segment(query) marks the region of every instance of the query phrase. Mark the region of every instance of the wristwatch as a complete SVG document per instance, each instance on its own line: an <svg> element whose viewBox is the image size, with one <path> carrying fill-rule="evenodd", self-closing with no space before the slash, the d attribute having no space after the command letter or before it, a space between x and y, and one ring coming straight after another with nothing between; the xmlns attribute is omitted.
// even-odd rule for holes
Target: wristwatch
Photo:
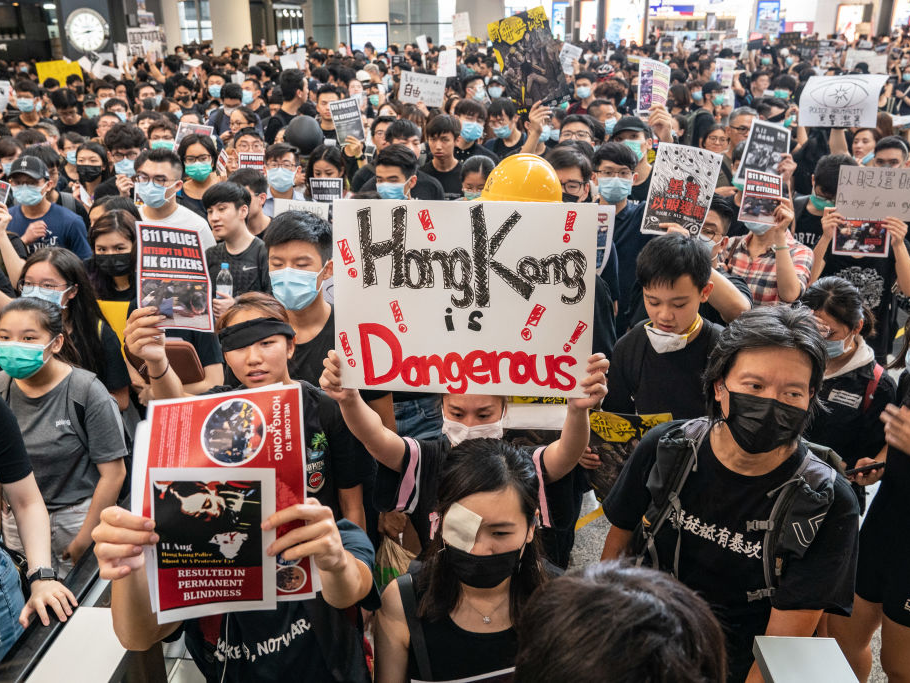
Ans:
<svg viewBox="0 0 910 683"><path fill-rule="evenodd" d="M56 581L58 578L57 573L54 569L47 567L39 567L27 573L29 584L39 581L51 580Z"/></svg>

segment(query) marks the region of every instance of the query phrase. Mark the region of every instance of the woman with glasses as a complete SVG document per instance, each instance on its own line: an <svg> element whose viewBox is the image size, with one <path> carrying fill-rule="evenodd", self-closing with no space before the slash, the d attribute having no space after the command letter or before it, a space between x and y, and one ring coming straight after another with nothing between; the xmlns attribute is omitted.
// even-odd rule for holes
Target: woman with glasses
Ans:
<svg viewBox="0 0 910 683"><path fill-rule="evenodd" d="M713 124L706 129L698 141L698 147L718 154L725 155L728 150L730 140L726 133L726 128L721 124ZM733 173L729 162L724 158L722 162L720 171L716 187L720 188L725 187L729 187L734 191L732 187L732 181ZM724 192L720 194L726 196Z"/></svg>
<svg viewBox="0 0 910 683"><path fill-rule="evenodd" d="M219 182L220 178L215 172L218 154L215 145L210 136L191 134L182 139L179 146L178 154L184 166L185 181L178 193L180 203L206 219L207 214L202 203L202 196L208 188Z"/></svg>

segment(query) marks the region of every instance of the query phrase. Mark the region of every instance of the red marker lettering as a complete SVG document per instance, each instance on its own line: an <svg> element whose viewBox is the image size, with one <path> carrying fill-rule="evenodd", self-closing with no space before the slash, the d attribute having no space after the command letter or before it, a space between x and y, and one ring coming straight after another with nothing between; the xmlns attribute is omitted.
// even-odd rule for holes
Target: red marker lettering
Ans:
<svg viewBox="0 0 910 683"><path fill-rule="evenodd" d="M545 307L539 304L535 304L526 322L526 326L522 329L521 334L522 338L529 341L532 337L532 333L529 326L538 326L542 316L546 309Z"/></svg>
<svg viewBox="0 0 910 683"><path fill-rule="evenodd" d="M418 219L424 231L427 232L427 238L430 242L435 241L436 237L435 232L430 232L435 229L428 209L424 209L418 212Z"/></svg>
<svg viewBox="0 0 910 683"><path fill-rule="evenodd" d="M564 352L568 353L571 349L571 345L575 344L579 339L581 335L588 327L586 323L585 323L580 320L570 338L568 343L563 346Z"/></svg>
<svg viewBox="0 0 910 683"><path fill-rule="evenodd" d="M407 325L403 323L403 313L398 301L396 300L390 303L391 308L394 320L398 324L398 328L401 333L407 332Z"/></svg>
<svg viewBox="0 0 910 683"><path fill-rule="evenodd" d="M570 237L569 233L573 231L576 218L577 212L569 210L567 213L564 230L563 240L566 244L570 241Z"/></svg>

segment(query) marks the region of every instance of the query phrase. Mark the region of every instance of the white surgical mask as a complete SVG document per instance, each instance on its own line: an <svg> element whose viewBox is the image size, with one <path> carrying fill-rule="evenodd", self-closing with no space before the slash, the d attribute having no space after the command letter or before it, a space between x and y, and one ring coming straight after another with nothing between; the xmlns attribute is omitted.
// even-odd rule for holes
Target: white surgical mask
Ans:
<svg viewBox="0 0 910 683"><path fill-rule="evenodd" d="M453 448L465 440L484 438L501 439L503 435L503 420L502 416L498 421L492 423L468 426L456 421L451 420L443 416L443 423L441 431L449 440Z"/></svg>
<svg viewBox="0 0 910 683"><path fill-rule="evenodd" d="M652 322L645 324L645 330L653 349L659 354L674 352L684 349L689 338L700 329L702 322L700 314L686 333L682 334L673 333L654 328Z"/></svg>

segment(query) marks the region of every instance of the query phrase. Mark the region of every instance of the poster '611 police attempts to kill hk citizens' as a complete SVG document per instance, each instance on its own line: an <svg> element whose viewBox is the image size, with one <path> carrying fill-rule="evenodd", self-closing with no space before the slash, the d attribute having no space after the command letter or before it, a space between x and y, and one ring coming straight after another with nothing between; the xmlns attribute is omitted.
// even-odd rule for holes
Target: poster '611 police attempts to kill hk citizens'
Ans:
<svg viewBox="0 0 910 683"><path fill-rule="evenodd" d="M295 561L264 555L263 550L273 539L300 525L301 521L285 525L268 535L260 530L260 523L274 512L305 501L308 486L318 490L323 474L316 465L311 472L304 440L301 388L297 386L274 386L204 396L150 402L146 420L137 427L131 491L133 513L156 519L161 526L159 543L146 556L151 602L161 623L200 615L248 609L267 609L278 601L307 599L320 589L318 576L308 557ZM230 582L238 577L246 580L242 591Z"/></svg>

